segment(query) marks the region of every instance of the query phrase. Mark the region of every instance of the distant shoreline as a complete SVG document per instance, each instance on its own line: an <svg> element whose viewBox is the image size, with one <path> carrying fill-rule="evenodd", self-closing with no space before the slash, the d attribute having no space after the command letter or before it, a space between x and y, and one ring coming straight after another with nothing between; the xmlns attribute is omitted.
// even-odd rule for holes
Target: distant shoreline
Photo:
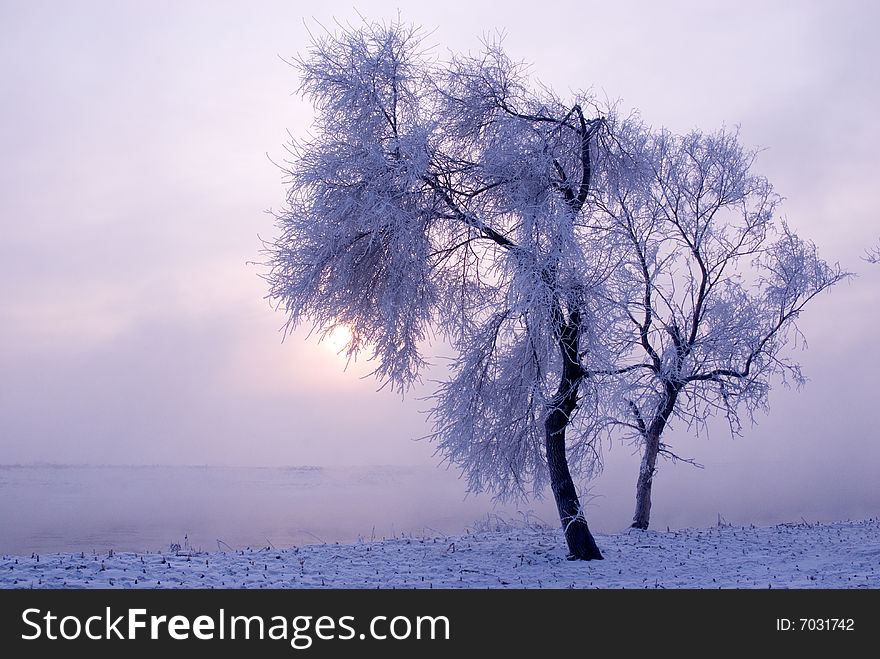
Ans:
<svg viewBox="0 0 880 659"><path fill-rule="evenodd" d="M157 468L168 469L277 469L288 470L317 471L329 468L317 465L240 465L218 464L166 464L162 463L144 464L89 463L61 463L35 462L33 463L20 463L0 464L0 469L34 469L38 468L53 469L109 468L128 469L153 469ZM394 467L398 465L339 465L331 468L351 469L381 467L385 466ZM400 465L401 468L407 468L407 465Z"/></svg>

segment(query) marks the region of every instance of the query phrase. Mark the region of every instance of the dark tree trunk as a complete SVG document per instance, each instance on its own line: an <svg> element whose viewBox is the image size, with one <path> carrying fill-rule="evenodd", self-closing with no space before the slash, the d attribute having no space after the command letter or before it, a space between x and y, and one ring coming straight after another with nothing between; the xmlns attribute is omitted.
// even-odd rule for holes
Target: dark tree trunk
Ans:
<svg viewBox="0 0 880 659"><path fill-rule="evenodd" d="M660 439L674 408L680 387L673 384L667 383L663 398L655 416L644 429L643 437L644 445L643 455L637 482L635 511L631 528L647 529L650 523L651 495L654 476L656 472L656 464L661 445Z"/></svg>
<svg viewBox="0 0 880 659"><path fill-rule="evenodd" d="M577 348L579 341L578 313L573 313L569 321L564 324L560 338L560 347L563 357L563 372L558 390L545 422L545 445L550 481L568 547L570 560L603 560L602 555L588 527L569 469L566 453L565 432L577 404L577 393L582 374L577 355Z"/></svg>
<svg viewBox="0 0 880 659"><path fill-rule="evenodd" d="M636 493L636 504L632 524L633 528L645 529L649 528L651 504L651 494L653 479L656 469L656 462L660 446L659 436L648 434L644 439L644 449L637 482Z"/></svg>
<svg viewBox="0 0 880 659"><path fill-rule="evenodd" d="M569 552L568 558L572 560L601 560L603 557L589 529L587 521L583 514L578 496L567 464L565 441L565 430L568 423L568 416L557 408L549 416L545 424L546 440L546 452L551 486L564 532Z"/></svg>

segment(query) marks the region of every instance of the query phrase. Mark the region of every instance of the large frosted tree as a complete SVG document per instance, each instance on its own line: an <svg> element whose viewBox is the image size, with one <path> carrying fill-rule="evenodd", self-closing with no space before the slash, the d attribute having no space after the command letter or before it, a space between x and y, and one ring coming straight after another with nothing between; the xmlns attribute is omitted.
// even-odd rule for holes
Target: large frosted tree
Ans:
<svg viewBox="0 0 880 659"><path fill-rule="evenodd" d="M651 131L633 118L616 125L614 148L607 153L605 183L595 201L604 224L618 246L621 260L607 284L609 308L617 308L617 321L605 337L616 356L617 372L608 395L618 400L618 420L640 444L642 457L637 483L633 527L649 527L652 487L659 455L673 455L661 438L674 422L699 431L715 413L725 416L733 433L739 432L743 413L750 419L756 409L765 407L773 377L800 384L805 380L797 363L787 356L787 348L803 339L796 324L801 311L819 294L849 275L819 258L814 245L800 238L775 215L779 199L766 179L752 172L755 154L741 147L736 132L673 134L667 131Z"/></svg>
<svg viewBox="0 0 880 659"><path fill-rule="evenodd" d="M507 58L498 44L490 42L478 56L454 56L443 62L423 51L418 31L397 23L371 24L314 37L309 52L295 62L302 76L301 91L313 102L316 116L309 136L293 140L287 166L288 206L276 216L281 235L268 247L270 296L287 314L289 329L304 321L323 333L342 325L350 330L349 357L365 354L376 362L375 376L402 391L418 380L426 364L422 352L428 339L439 335L458 355L434 398L432 436L443 456L463 470L473 491L490 490L505 498L548 486L554 494L571 559L602 559L581 507L574 476L591 474L598 464L592 425L602 416L581 360L605 364L599 336L612 317L599 307L610 263L607 233L597 232L591 220L595 184L608 137L606 123L591 99L580 93L565 101L531 83L523 67Z"/></svg>

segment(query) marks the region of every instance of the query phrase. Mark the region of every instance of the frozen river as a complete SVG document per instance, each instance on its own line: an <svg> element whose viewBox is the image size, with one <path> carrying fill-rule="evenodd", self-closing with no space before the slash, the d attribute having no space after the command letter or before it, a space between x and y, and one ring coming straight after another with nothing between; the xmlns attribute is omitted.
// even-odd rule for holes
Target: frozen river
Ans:
<svg viewBox="0 0 880 659"><path fill-rule="evenodd" d="M456 471L429 466L317 467L115 466L0 466L0 553L28 554L67 551L138 551L167 549L174 543L205 550L343 542L415 535L458 534L507 522L540 521L555 527L558 522L552 499L496 506L488 495L466 496L465 484ZM880 511L879 491L828 477L828 482L815 481L809 490L792 488L776 477L780 466L770 463L741 473L715 464L702 471L686 467L665 470L656 487L652 529L713 526L719 520L742 525L873 517ZM611 464L594 484L593 494L583 497L591 527L597 533L614 533L628 526L632 511L632 465Z"/></svg>
<svg viewBox="0 0 880 659"><path fill-rule="evenodd" d="M327 542L350 542L360 537L380 539L407 533L459 533L498 515L520 520L519 510L533 511L547 522L554 522L552 502L542 500L526 506L494 507L489 497L464 497L464 485L454 472L428 467L286 468L63 466L0 466L0 553L167 549L172 542L206 549Z"/></svg>

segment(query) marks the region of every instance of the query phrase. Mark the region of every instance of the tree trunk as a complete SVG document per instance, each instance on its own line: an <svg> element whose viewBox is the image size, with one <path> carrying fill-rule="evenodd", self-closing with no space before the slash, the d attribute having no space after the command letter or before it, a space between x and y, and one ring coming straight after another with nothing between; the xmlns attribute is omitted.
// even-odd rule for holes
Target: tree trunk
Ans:
<svg viewBox="0 0 880 659"><path fill-rule="evenodd" d="M579 500L568 466L565 443L565 430L568 423L568 415L557 407L550 414L545 423L546 452L551 486L564 532L569 552L568 556L569 560L602 560L603 557L590 531Z"/></svg>
<svg viewBox="0 0 880 659"><path fill-rule="evenodd" d="M559 386L545 421L545 446L551 486L568 546L570 560L603 560L602 555L590 531L573 482L567 461L565 438L566 429L577 405L577 395L582 373L578 357L579 333L579 314L574 311L568 321L562 324L559 343L563 359L563 370Z"/></svg>
<svg viewBox="0 0 880 659"><path fill-rule="evenodd" d="M603 560L602 555L590 531L573 482L567 461L565 435L573 413L577 406L577 395L583 372L580 362L580 311L575 306L566 322L561 308L557 309L559 336L559 347L562 359L562 372L559 385L545 421L545 449L551 485L569 551L568 558L572 560ZM571 187L565 186L563 195L573 217L579 214L590 191L592 174L591 143L595 127L585 121L581 107L576 104L573 109L579 119L581 140L580 151L582 171L580 184L576 194ZM555 272L544 271L543 275L550 288L555 281Z"/></svg>
<svg viewBox="0 0 880 659"><path fill-rule="evenodd" d="M647 529L649 525L651 505L651 494L653 479L656 469L656 462L660 447L659 435L649 434L645 439L644 450L637 482L636 495L636 506L632 524L632 528Z"/></svg>
<svg viewBox="0 0 880 659"><path fill-rule="evenodd" d="M643 426L644 451L640 468L636 491L636 505L631 528L645 529L649 528L651 505L651 493L654 476L656 472L656 463L661 445L660 439L674 408L681 386L667 381L663 398L654 417L648 426Z"/></svg>

